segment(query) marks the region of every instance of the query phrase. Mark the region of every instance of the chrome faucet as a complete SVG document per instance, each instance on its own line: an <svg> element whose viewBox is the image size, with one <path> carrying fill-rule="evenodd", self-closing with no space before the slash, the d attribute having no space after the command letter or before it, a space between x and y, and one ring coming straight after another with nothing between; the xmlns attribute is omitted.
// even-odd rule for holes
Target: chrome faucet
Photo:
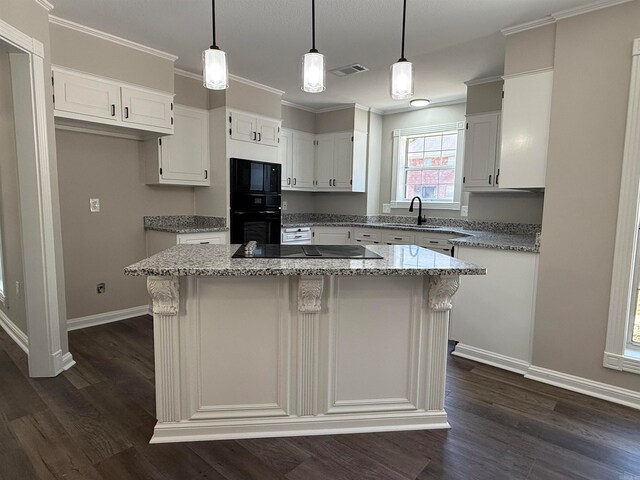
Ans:
<svg viewBox="0 0 640 480"><path fill-rule="evenodd" d="M422 215L422 201L420 197L416 196L412 198L411 203L409 208L409 212L413 212L414 210L414 201L417 199L419 203L418 218L418 225L422 225L426 220Z"/></svg>

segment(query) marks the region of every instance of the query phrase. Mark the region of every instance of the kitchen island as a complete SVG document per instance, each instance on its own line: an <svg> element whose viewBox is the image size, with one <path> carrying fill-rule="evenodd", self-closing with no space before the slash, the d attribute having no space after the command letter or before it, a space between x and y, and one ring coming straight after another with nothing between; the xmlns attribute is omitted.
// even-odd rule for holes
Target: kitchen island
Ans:
<svg viewBox="0 0 640 480"><path fill-rule="evenodd" d="M449 428L444 405L449 309L461 275L483 275L486 269L415 246L368 246L383 259L282 259L230 258L240 245L178 245L124 269L126 274L148 276L148 288L153 304L157 420L151 443L204 440L442 428Z"/></svg>

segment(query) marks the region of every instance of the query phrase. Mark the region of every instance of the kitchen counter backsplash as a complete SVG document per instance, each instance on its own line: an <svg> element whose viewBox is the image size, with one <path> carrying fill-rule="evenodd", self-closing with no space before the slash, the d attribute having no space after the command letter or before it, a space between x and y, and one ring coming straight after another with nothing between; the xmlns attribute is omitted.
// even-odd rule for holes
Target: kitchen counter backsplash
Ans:
<svg viewBox="0 0 640 480"><path fill-rule="evenodd" d="M154 230L178 233L204 232L209 231L217 231L226 229L226 219L222 217L217 217L194 215L180 215L176 216L144 216L144 228L147 230Z"/></svg>
<svg viewBox="0 0 640 480"><path fill-rule="evenodd" d="M416 216L378 215L371 215L367 216L314 213L296 213L294 214L282 214L282 224L323 223L342 223L405 224L414 225L418 222ZM458 218L426 217L425 225L441 227L455 227L473 231L485 231L499 233L528 235L539 234L541 230L541 224L529 224L483 221Z"/></svg>

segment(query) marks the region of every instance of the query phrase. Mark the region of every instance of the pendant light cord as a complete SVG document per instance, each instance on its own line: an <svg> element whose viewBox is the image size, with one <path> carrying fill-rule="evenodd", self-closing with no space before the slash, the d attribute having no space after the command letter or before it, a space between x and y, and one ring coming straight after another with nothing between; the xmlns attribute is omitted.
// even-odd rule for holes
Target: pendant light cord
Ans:
<svg viewBox="0 0 640 480"><path fill-rule="evenodd" d="M403 5L403 12L402 33L402 38L401 57L399 61L406 61L405 54L405 38L406 18L406 14L407 0L404 0Z"/></svg>
<svg viewBox="0 0 640 480"><path fill-rule="evenodd" d="M212 0L212 43L211 48L214 49L218 49L217 45L216 44L216 32L215 11L215 0Z"/></svg>
<svg viewBox="0 0 640 480"><path fill-rule="evenodd" d="M315 41L315 0L312 0L312 48L309 52L317 52Z"/></svg>

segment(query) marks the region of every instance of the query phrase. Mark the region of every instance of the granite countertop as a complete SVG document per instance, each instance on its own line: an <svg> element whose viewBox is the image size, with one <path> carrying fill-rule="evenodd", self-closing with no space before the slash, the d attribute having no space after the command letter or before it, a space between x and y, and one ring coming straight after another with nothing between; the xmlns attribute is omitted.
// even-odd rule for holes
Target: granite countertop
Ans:
<svg viewBox="0 0 640 480"><path fill-rule="evenodd" d="M144 229L149 230L181 234L217 232L225 232L230 229L226 226L226 219L219 217L215 217L192 215L182 215L178 216L144 216Z"/></svg>
<svg viewBox="0 0 640 480"><path fill-rule="evenodd" d="M277 276L322 275L373 276L391 275L396 276L423 275L486 275L486 268L458 260L420 247L404 245L399 246L377 245L370 245L366 247L384 258L382 259L262 259L230 258L241 245L178 245L125 268L125 274L135 276Z"/></svg>
<svg viewBox="0 0 640 480"><path fill-rule="evenodd" d="M540 248L539 233L511 233L480 230L471 230L455 226L419 225L403 224L375 223L353 222L320 222L299 222L282 224L282 228L293 228L322 226L366 228L375 229L410 231L420 233L460 234L461 238L453 238L448 240L452 245L507 250L537 253Z"/></svg>

